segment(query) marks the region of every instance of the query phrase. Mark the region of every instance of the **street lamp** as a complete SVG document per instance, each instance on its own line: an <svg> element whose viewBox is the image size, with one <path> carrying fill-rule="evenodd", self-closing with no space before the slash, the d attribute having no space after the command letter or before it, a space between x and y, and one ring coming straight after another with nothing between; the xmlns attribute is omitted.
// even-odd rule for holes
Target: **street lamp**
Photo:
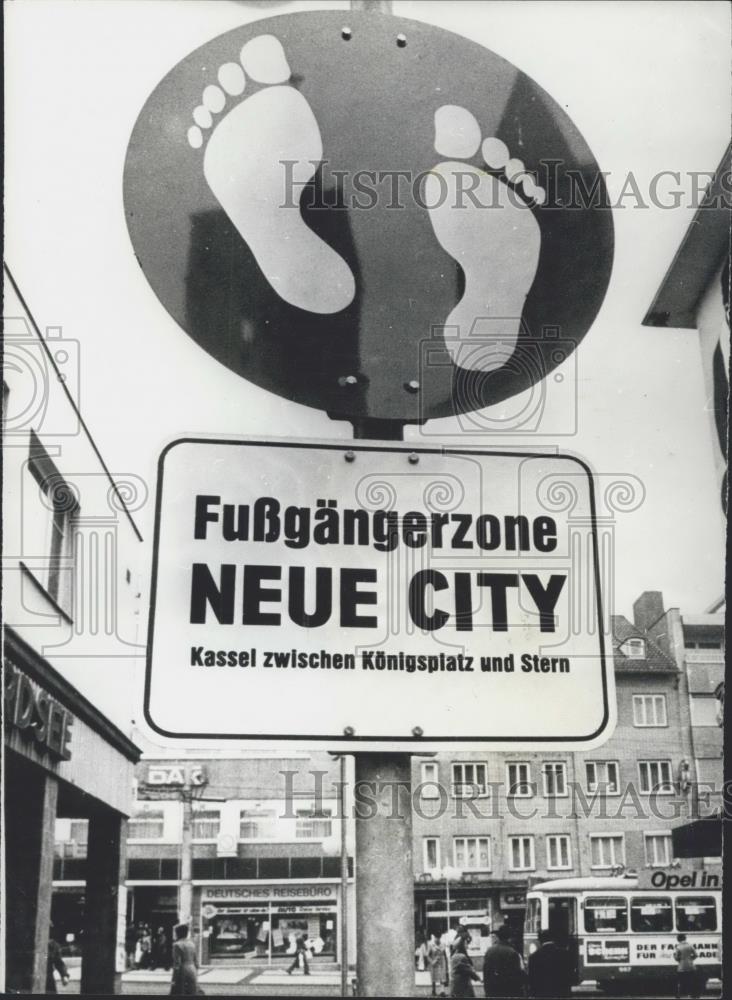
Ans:
<svg viewBox="0 0 732 1000"><path fill-rule="evenodd" d="M332 857L340 856L340 926L339 931L341 974L341 996L348 996L348 858L345 793L346 781L346 755L337 755L340 765L340 773L338 807L340 827L340 838L333 835L323 839L322 847L325 854Z"/></svg>
<svg viewBox="0 0 732 1000"><path fill-rule="evenodd" d="M450 931L450 920L451 916L450 909L450 880L458 881L462 878L463 870L454 866L447 865L441 868L435 868L430 873L435 881L439 881L444 879L446 888L446 904L447 926L447 942L449 947L450 941L449 937Z"/></svg>

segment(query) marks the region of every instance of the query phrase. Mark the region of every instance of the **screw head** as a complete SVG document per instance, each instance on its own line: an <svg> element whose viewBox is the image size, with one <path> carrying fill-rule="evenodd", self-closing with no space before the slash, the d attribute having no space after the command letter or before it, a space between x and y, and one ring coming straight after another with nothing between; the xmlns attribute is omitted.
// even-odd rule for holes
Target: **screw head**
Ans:
<svg viewBox="0 0 732 1000"><path fill-rule="evenodd" d="M341 32L341 37L345 40L350 40L352 37L352 31L350 27L344 26Z"/></svg>
<svg viewBox="0 0 732 1000"><path fill-rule="evenodd" d="M405 35L400 33L396 37L397 46L402 48L407 45L407 40Z"/></svg>
<svg viewBox="0 0 732 1000"><path fill-rule="evenodd" d="M344 457L345 461L351 463L355 461L356 456L354 452L349 450L344 453Z"/></svg>
<svg viewBox="0 0 732 1000"><path fill-rule="evenodd" d="M409 464L415 465L419 463L419 456L416 452L411 452L408 457Z"/></svg>
<svg viewBox="0 0 732 1000"><path fill-rule="evenodd" d="M355 731L354 727L350 726L345 726L343 732L344 736L348 737L352 737L355 735Z"/></svg>
<svg viewBox="0 0 732 1000"><path fill-rule="evenodd" d="M411 393L415 393L419 392L420 384L418 380L415 379L404 382L404 386L405 390Z"/></svg>
<svg viewBox="0 0 732 1000"><path fill-rule="evenodd" d="M412 735L417 738L421 738L424 734L423 728L419 726L415 726L412 730Z"/></svg>
<svg viewBox="0 0 732 1000"><path fill-rule="evenodd" d="M350 386L354 386L358 385L358 376L351 374L350 375L342 376L338 378L338 383L341 387Z"/></svg>

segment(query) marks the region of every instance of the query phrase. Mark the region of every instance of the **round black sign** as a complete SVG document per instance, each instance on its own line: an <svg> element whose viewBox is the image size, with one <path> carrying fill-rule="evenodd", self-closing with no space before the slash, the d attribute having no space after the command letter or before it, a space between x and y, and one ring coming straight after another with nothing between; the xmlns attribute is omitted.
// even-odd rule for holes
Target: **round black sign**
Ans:
<svg viewBox="0 0 732 1000"><path fill-rule="evenodd" d="M137 119L128 148L124 179L125 210L132 243L142 269L166 309L189 335L222 364L268 390L343 418L416 421L482 408L530 388L567 357L592 324L605 295L612 263L613 231L604 182L591 151L566 113L533 80L490 51L453 33L388 14L316 11L259 20L207 42L176 65L154 90Z"/></svg>

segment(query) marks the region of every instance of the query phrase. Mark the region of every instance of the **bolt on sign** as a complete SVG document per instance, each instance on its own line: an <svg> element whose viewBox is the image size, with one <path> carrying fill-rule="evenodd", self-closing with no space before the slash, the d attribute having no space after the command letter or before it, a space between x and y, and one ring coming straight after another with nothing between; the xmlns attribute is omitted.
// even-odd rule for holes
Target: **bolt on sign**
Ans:
<svg viewBox="0 0 732 1000"><path fill-rule="evenodd" d="M152 728L167 736L300 741L328 748L439 749L444 743L509 748L528 743L556 746L593 746L607 738L613 724L612 672L607 669L599 592L592 478L585 464L569 456L493 453L477 449L414 449L404 444L191 440L174 441L160 459L145 709ZM571 512L555 498L569 487L575 497Z"/></svg>
<svg viewBox="0 0 732 1000"><path fill-rule="evenodd" d="M604 178L588 145L561 105L518 68L473 41L428 24L374 13L312 11L258 20L213 39L185 57L162 79L143 106L130 138L124 173L125 214L136 258L162 305L188 335L219 362L261 387L343 419L377 419L413 422L483 408L526 391L570 357L598 314L609 281L613 250L613 226Z"/></svg>

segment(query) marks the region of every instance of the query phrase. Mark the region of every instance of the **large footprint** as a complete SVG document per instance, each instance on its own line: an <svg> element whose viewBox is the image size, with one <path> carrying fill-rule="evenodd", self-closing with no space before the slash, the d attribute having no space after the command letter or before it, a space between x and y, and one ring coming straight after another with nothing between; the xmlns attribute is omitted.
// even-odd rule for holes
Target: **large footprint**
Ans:
<svg viewBox="0 0 732 1000"><path fill-rule="evenodd" d="M203 161L203 173L213 193L252 252L265 277L279 296L292 305L317 314L332 314L349 306L355 294L355 280L347 263L304 223L298 207L293 205L285 184L298 193L312 178L323 153L320 129L305 96L286 84L292 75L283 47L274 35L261 35L247 42L240 52L240 63L224 63L218 71L219 86L210 84L203 91L201 104L193 111L194 123L187 132L188 143L195 149L201 148L207 138ZM247 86L243 66L250 79L267 86L228 107L227 96L238 99ZM284 161L295 161L289 183Z"/></svg>
<svg viewBox="0 0 732 1000"><path fill-rule="evenodd" d="M482 141L482 158L490 170L502 172L500 177L453 158L436 164L426 181L425 198L436 239L461 266L465 276L465 292L446 320L446 345L455 364L471 370L492 371L503 366L513 355L518 337L525 300L536 276L542 235L530 204L542 205L547 197L518 159L512 159L504 142L492 136ZM440 156L473 158L481 143L481 128L472 113L461 107L446 104L435 113L435 149Z"/></svg>

